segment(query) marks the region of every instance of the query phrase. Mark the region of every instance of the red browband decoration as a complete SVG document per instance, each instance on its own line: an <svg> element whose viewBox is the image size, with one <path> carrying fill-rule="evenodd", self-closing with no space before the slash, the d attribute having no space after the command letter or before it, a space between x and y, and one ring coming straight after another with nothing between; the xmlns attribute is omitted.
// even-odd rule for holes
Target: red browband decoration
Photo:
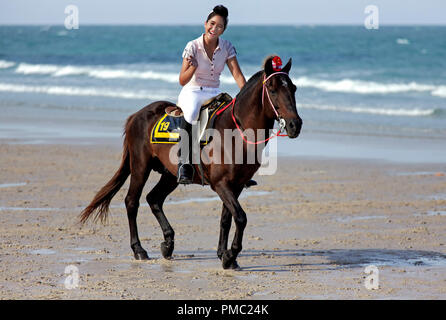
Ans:
<svg viewBox="0 0 446 320"><path fill-rule="evenodd" d="M282 63L281 58L279 56L275 56L272 60L272 66L273 70L277 72L280 71L281 71Z"/></svg>

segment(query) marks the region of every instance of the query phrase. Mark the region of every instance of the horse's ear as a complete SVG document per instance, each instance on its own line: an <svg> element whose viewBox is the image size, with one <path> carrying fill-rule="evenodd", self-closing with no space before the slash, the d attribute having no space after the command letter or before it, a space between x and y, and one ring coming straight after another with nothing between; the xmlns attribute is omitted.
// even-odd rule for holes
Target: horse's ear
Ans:
<svg viewBox="0 0 446 320"><path fill-rule="evenodd" d="M289 72L291 68L292 63L292 59L290 58L286 65L284 66L286 67L283 67L282 71L288 74L289 74Z"/></svg>
<svg viewBox="0 0 446 320"><path fill-rule="evenodd" d="M267 77L273 73L274 73L274 71L272 65L272 60L274 56L271 56L267 58L264 63L264 70L266 77Z"/></svg>

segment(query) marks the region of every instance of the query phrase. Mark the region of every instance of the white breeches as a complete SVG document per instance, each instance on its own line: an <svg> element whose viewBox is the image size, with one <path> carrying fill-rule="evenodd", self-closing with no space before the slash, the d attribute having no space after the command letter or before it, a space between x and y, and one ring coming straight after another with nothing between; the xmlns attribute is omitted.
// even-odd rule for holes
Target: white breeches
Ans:
<svg viewBox="0 0 446 320"><path fill-rule="evenodd" d="M184 86L179 94L178 101L177 105L182 109L185 119L188 123L192 124L192 122L198 120L200 108L203 103L207 100L220 94L221 92L219 88L206 87L190 86Z"/></svg>

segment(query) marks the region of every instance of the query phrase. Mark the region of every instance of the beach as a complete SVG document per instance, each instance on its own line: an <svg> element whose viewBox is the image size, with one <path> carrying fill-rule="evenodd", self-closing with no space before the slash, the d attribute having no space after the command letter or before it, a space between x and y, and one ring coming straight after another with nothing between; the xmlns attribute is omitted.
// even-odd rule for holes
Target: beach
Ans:
<svg viewBox="0 0 446 320"><path fill-rule="evenodd" d="M165 213L176 233L173 260L163 260L159 248L162 238L161 230L145 201L145 196L159 179L159 174L152 172L142 195L138 218L139 236L151 259L147 261L135 261L129 244L129 231L124 202L128 181L112 201L109 220L105 225L90 223L82 227L78 223L78 215L119 166L121 152L120 139L109 139L93 144L17 144L7 140L1 142L0 223L1 232L0 295L1 299L446 299L446 238L444 233L446 221L445 163L403 163L362 159L341 159L303 156L279 157L277 173L269 176L255 176L258 185L244 191L239 199L248 216L242 251L238 259L241 271L223 270L216 254L221 210L221 202L208 186L179 186L169 197L164 206ZM364 268L376 265L379 288L367 289L368 274ZM74 265L79 281L75 287L66 286L67 280Z"/></svg>
<svg viewBox="0 0 446 320"><path fill-rule="evenodd" d="M0 25L0 299L401 299L446 299L446 81L445 26L411 26L385 25L376 30L368 30L362 25L341 26L297 25L282 26L230 25L223 37L237 48L237 59L247 80L262 68L262 61L270 54L279 55L285 64L292 58L289 80L296 86L296 109L303 120L302 132L296 140L282 137L270 141L268 147L276 146L277 166L266 172L273 174L255 176L258 185L243 191L240 201L249 218L239 259L241 271L224 270L216 254L222 202L210 188L198 185L178 187L167 199L163 209L175 232L175 248L172 261L163 259L159 249L164 237L144 197L158 181L159 173L152 172L141 197L138 219L139 237L151 260L135 262L130 245L128 221L124 201L129 185L128 180L111 202L109 219L106 225L91 223L80 227L78 216L118 168L121 160L123 128L127 117L154 101L167 100L176 103L181 87L178 80L183 50L188 42L202 35L204 26L83 25L79 29L68 30L62 25ZM240 90L226 67L220 77L220 89L235 98Z"/></svg>

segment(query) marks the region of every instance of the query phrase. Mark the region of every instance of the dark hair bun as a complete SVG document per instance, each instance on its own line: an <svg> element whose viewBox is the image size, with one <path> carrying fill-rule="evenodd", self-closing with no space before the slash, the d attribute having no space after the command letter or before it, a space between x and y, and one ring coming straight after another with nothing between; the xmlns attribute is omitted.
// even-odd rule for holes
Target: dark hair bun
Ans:
<svg viewBox="0 0 446 320"><path fill-rule="evenodd" d="M218 5L213 8L213 12L222 17L227 18L228 16L228 10L225 6L221 5Z"/></svg>
<svg viewBox="0 0 446 320"><path fill-rule="evenodd" d="M213 17L217 15L222 17L224 20L224 26L225 30L228 23L228 10L225 6L221 5L218 5L214 7L212 12L208 15L206 22L207 22Z"/></svg>

